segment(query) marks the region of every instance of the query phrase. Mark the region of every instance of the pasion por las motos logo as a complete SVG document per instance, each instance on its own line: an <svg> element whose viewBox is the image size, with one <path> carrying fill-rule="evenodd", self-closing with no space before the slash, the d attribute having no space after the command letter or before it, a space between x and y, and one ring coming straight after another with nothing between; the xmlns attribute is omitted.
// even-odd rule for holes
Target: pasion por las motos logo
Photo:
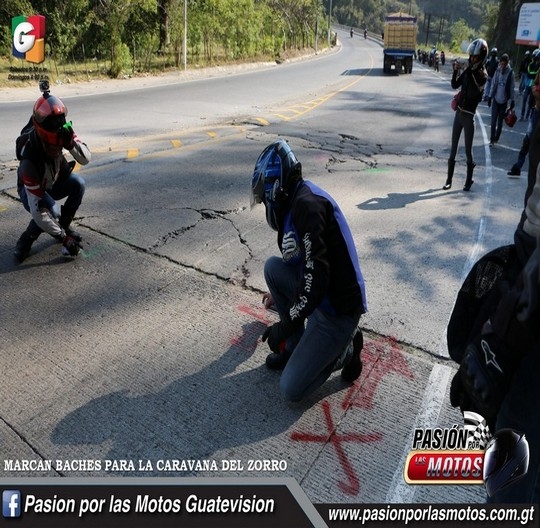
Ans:
<svg viewBox="0 0 540 528"><path fill-rule="evenodd" d="M410 484L484 484L483 471L485 450L488 443L491 438L491 434L485 420L479 414L464 411L465 425L461 427L426 429L417 428L414 432L412 449L407 458L404 470L405 481Z"/></svg>
<svg viewBox="0 0 540 528"><path fill-rule="evenodd" d="M14 57L26 60L26 61L38 64L44 61L45 57L45 17L41 15L33 15L28 17L22 16L12 17L12 53Z"/></svg>

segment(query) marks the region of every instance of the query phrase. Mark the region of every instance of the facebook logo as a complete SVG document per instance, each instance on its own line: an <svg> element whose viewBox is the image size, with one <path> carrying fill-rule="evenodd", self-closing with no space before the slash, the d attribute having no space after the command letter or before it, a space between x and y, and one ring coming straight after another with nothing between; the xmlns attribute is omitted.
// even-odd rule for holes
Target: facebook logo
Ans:
<svg viewBox="0 0 540 528"><path fill-rule="evenodd" d="M8 518L13 518L20 517L21 513L21 495L20 491L16 490L4 490L2 494L2 511L3 517Z"/></svg>

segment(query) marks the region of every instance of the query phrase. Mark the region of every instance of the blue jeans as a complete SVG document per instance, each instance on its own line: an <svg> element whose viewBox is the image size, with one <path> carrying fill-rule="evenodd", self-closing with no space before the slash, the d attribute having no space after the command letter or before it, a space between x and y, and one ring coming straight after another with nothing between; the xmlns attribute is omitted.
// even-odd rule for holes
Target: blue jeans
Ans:
<svg viewBox="0 0 540 528"><path fill-rule="evenodd" d="M529 105L529 97L531 92L532 86L530 85L526 85L525 90L524 88L523 96L521 112L521 119L528 118L530 115L531 108Z"/></svg>
<svg viewBox="0 0 540 528"><path fill-rule="evenodd" d="M352 355L352 340L356 332L360 318L360 309L356 315L338 315L330 314L319 309L315 310L307 319L305 329L301 330L287 340L285 349L293 352L282 373L279 390L286 401L299 401L322 385L334 371L342 368ZM273 256L266 261L264 269L265 279L281 319L286 318L286 310L297 291L301 278L301 269L286 265L281 257Z"/></svg>
<svg viewBox="0 0 540 528"><path fill-rule="evenodd" d="M524 73L522 73L520 78L519 89L519 94L523 94L524 91L526 86L527 75Z"/></svg>
<svg viewBox="0 0 540 528"><path fill-rule="evenodd" d="M523 167L526 157L529 151L530 140L534 131L538 118L538 110L535 108L533 108L530 115L527 129L517 160L513 167L519 170Z"/></svg>
<svg viewBox="0 0 540 528"><path fill-rule="evenodd" d="M72 173L68 176L57 181L53 184L52 188L45 192L45 196L41 199L44 207L50 211L57 218L61 215L56 206L56 200L60 200L67 197L64 207L74 214L78 209L82 202L85 190L85 180L76 174ZM21 186L18 190L19 196L25 209L30 212L25 186Z"/></svg>
<svg viewBox="0 0 540 528"><path fill-rule="evenodd" d="M522 361L512 381L511 387L504 401L497 417L496 426L497 431L504 428L510 428L525 434L529 444L529 467L526 475L488 499L489 502L500 503L538 503L540 499L540 415L538 411L540 407L540 347L536 346Z"/></svg>

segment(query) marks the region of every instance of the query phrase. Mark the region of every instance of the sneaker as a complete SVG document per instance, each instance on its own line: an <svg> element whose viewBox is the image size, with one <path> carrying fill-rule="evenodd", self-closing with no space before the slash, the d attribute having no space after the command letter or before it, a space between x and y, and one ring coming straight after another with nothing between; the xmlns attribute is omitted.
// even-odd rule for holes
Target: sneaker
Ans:
<svg viewBox="0 0 540 528"><path fill-rule="evenodd" d="M344 381L348 382L352 382L356 380L360 376L362 369L362 362L360 358L361 351L363 347L363 336L362 332L359 328L353 339L353 351L352 356L349 362L343 368L341 372L341 376Z"/></svg>
<svg viewBox="0 0 540 528"><path fill-rule="evenodd" d="M507 172L508 176L520 176L521 172L520 169L516 168L517 167L512 167L510 171Z"/></svg>
<svg viewBox="0 0 540 528"><path fill-rule="evenodd" d="M281 351L283 352L277 353L271 352L266 358L266 366L271 370L283 370L291 356L290 352L286 350Z"/></svg>

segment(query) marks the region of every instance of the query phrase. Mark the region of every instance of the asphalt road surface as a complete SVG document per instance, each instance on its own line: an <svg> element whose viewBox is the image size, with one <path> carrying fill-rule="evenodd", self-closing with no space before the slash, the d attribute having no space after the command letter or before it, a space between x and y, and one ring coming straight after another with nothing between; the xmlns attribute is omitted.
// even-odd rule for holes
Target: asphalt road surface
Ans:
<svg viewBox="0 0 540 528"><path fill-rule="evenodd" d="M402 475L414 427L451 427L463 420L448 402L448 389L455 367L446 354L445 331L458 288L474 261L487 250L510 242L522 208L526 177L508 179L506 172L515 160L527 124L506 127L498 145L488 148L489 109L480 106L473 149L477 166L471 193L462 192L466 165L461 142L452 190L443 192L453 116L448 71L435 72L416 62L411 75L383 75L381 45L340 32L341 46L314 58L191 80L178 79L120 92L70 93L57 90L67 104L76 130L94 152L91 165L80 169L88 188L75 222L85 238L84 251L76 260L66 262L53 240L43 234L22 266L14 263L11 251L29 219L16 197L13 152L14 138L29 114L33 99L1 103L5 131L0 142L2 170L0 205L1 350L0 361L4 396L0 405L0 460L64 461L48 469L4 470L4 476L221 476L294 477L312 502L482 502L484 487L408 485ZM330 192L340 204L352 228L366 282L369 311L360 322L367 336L362 377L349 387L336 374L307 401L290 407L279 400L278 373L267 371L263 363L268 350L258 337L276 315L262 308L264 260L277 252L275 235L266 224L263 207L249 209L249 182L256 157L275 137L286 137L303 166L305 176ZM218 471L157 464L161 461L218 460ZM150 467L106 466L105 460L151 461ZM276 460L281 465L249 472L248 460ZM230 471L220 469L224 460L242 461ZM99 468L71 462L102 461Z"/></svg>

